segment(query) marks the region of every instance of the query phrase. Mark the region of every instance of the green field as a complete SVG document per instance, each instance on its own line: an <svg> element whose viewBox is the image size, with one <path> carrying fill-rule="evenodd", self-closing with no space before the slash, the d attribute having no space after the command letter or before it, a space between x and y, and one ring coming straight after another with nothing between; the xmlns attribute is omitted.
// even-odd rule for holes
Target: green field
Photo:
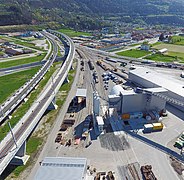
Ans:
<svg viewBox="0 0 184 180"><path fill-rule="evenodd" d="M171 43L177 45L184 45L184 37L182 36L173 36L171 40Z"/></svg>
<svg viewBox="0 0 184 180"><path fill-rule="evenodd" d="M117 55L131 57L135 58L139 58L144 56L150 54L150 52L141 50L137 50L134 49L130 50L129 50L116 53Z"/></svg>
<svg viewBox="0 0 184 180"><path fill-rule="evenodd" d="M184 53L174 52L168 52L167 54L170 56L172 56L176 58L177 59L179 60L177 61L184 61Z"/></svg>
<svg viewBox="0 0 184 180"><path fill-rule="evenodd" d="M23 71L0 77L0 103L2 103L14 92L18 89L27 81L40 69L40 67L36 67L29 70Z"/></svg>
<svg viewBox="0 0 184 180"><path fill-rule="evenodd" d="M87 36L91 36L91 34L86 32L76 31L69 29L62 29L58 30L58 31L67 35L71 37L75 37L83 35Z"/></svg>
<svg viewBox="0 0 184 180"><path fill-rule="evenodd" d="M46 53L44 53L35 57L26 58L15 60L8 61L4 62L0 62L0 68L6 68L20 65L27 64L35 62L39 62L40 61L45 57Z"/></svg>
<svg viewBox="0 0 184 180"><path fill-rule="evenodd" d="M171 62L176 61L176 58L172 56L165 55L159 54L152 54L154 55L147 56L146 59L152 60L160 62Z"/></svg>

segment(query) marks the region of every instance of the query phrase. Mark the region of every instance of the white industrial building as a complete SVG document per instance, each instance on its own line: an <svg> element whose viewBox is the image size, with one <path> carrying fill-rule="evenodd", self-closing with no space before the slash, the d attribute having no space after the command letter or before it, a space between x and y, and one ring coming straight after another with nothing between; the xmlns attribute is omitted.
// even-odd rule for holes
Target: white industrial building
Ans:
<svg viewBox="0 0 184 180"><path fill-rule="evenodd" d="M84 180L86 179L87 165L87 159L85 158L64 157L46 157L41 163L39 168L34 178L34 180L60 180L58 179L65 180Z"/></svg>
<svg viewBox="0 0 184 180"><path fill-rule="evenodd" d="M156 88L161 87L167 90L168 90L167 98L166 96L165 98L169 104L170 103L178 108L183 111L184 111L184 82L164 75L148 68L139 67L129 72L129 80L136 84L140 87L149 88ZM160 95L160 98L164 98L163 96L161 97Z"/></svg>
<svg viewBox="0 0 184 180"><path fill-rule="evenodd" d="M156 110L158 113L165 110L166 100L163 99L158 97L157 94L167 95L167 90L163 88L154 88L130 90L125 90L119 85L117 85L113 87L109 96L109 107L117 109L118 112L123 114L125 113L144 112L148 112L154 110Z"/></svg>

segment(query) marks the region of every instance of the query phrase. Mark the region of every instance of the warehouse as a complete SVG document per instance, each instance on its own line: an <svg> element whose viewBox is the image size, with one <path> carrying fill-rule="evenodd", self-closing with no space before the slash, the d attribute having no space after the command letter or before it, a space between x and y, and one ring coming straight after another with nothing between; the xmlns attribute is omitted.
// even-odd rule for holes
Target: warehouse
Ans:
<svg viewBox="0 0 184 180"><path fill-rule="evenodd" d="M58 179L67 180L84 180L86 179L87 165L87 159L85 158L81 158L63 157L46 157L40 164L40 166L34 178L34 180L54 180Z"/></svg>
<svg viewBox="0 0 184 180"><path fill-rule="evenodd" d="M163 87L164 89L168 90L167 101L169 103L170 103L181 110L184 111L184 84L182 81L171 78L155 71L147 68L139 67L129 72L129 80L138 85L142 87L149 88L159 87Z"/></svg>
<svg viewBox="0 0 184 180"><path fill-rule="evenodd" d="M77 98L77 102L78 104L83 103L85 104L86 103L87 89L79 89L78 87L76 94L75 98L76 97Z"/></svg>
<svg viewBox="0 0 184 180"><path fill-rule="evenodd" d="M114 108L121 114L127 113L142 112L157 111L159 114L161 111L165 111L166 100L161 98L157 96L159 94L164 95L162 96L167 95L168 91L166 89L162 88L158 88L138 89L125 90L119 85L117 85L113 87L109 96L109 106L110 108Z"/></svg>

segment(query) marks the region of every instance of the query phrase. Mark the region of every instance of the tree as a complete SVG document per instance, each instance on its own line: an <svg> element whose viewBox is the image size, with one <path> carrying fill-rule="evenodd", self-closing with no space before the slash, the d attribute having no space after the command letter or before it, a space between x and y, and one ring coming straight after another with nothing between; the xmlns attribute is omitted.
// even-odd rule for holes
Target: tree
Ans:
<svg viewBox="0 0 184 180"><path fill-rule="evenodd" d="M168 36L168 42L171 43L172 43L172 36Z"/></svg>
<svg viewBox="0 0 184 180"><path fill-rule="evenodd" d="M162 41L164 40L164 33L161 33L159 37L159 40Z"/></svg>

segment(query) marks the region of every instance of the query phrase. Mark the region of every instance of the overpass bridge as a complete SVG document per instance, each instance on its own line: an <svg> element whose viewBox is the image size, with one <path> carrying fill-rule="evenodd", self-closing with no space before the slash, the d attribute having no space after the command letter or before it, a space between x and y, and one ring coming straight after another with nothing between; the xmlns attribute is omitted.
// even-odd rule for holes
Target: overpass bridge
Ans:
<svg viewBox="0 0 184 180"><path fill-rule="evenodd" d="M2 104L0 106L0 123L16 109L16 108L28 95L37 85L41 80L46 73L48 71L55 60L57 55L58 50L57 47L56 42L49 36L45 33L43 33L51 42L54 48L53 47L53 52L50 57L49 60L47 60L39 71L27 82L21 87L10 97Z"/></svg>
<svg viewBox="0 0 184 180"><path fill-rule="evenodd" d="M38 98L33 104L28 111L12 130L15 138L16 140L16 144L10 132L0 143L0 174L1 174L10 162L16 164L23 164L27 161L28 157L25 153L26 141L29 136L34 129L37 125L44 113L50 105L51 104L55 105L53 101L54 101L56 94L67 77L67 75L72 65L74 57L75 52L75 48L73 43L71 39L65 35L54 31L50 31L50 32L55 34L61 38L62 36L69 44L69 52L67 57L65 61L57 73L42 92Z"/></svg>

